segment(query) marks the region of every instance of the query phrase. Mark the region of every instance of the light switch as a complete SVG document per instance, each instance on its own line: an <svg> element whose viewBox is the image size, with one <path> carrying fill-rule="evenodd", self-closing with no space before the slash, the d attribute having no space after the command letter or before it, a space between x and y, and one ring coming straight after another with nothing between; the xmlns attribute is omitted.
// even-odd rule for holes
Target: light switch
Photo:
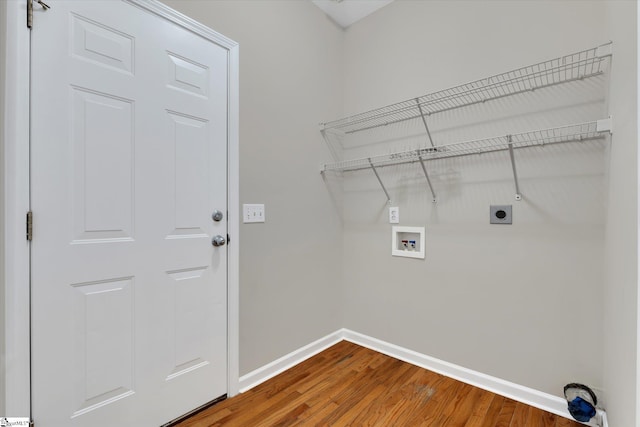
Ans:
<svg viewBox="0 0 640 427"><path fill-rule="evenodd" d="M243 223L265 223L265 204L243 204Z"/></svg>

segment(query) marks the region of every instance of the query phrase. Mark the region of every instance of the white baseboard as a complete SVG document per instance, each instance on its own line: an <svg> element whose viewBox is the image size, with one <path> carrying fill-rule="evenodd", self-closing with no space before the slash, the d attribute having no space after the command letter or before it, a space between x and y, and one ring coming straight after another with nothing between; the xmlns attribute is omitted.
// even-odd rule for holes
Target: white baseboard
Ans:
<svg viewBox="0 0 640 427"><path fill-rule="evenodd" d="M242 393L283 372L339 342L343 340L342 330L338 330L318 340L296 350L282 357L239 378L239 391Z"/></svg>
<svg viewBox="0 0 640 427"><path fill-rule="evenodd" d="M341 329L245 375L240 378L240 391L244 392L339 342L345 340L440 374L517 401L569 419L573 419L568 411L564 397L556 396L485 374L444 361L359 333L346 329ZM602 427L608 427L605 411L599 411L599 416L602 420ZM595 427L599 426L594 422L586 424Z"/></svg>

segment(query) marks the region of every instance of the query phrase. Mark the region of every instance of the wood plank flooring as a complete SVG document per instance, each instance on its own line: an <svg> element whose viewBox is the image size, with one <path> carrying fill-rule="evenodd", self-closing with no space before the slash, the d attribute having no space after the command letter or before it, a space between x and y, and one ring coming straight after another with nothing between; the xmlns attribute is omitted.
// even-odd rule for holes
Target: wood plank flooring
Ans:
<svg viewBox="0 0 640 427"><path fill-rule="evenodd" d="M342 341L291 369L244 393L217 404L179 424L178 427L209 427L228 426L251 427L317 426L394 426L521 427L578 427L580 424L392 358L346 341Z"/></svg>

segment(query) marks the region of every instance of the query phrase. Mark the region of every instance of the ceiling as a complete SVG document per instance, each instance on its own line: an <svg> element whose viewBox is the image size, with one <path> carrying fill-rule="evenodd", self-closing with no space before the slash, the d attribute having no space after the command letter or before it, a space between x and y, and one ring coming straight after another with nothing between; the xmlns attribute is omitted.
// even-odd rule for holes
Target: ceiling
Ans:
<svg viewBox="0 0 640 427"><path fill-rule="evenodd" d="M344 29L370 14L394 1L395 0L310 0L321 9L334 21Z"/></svg>

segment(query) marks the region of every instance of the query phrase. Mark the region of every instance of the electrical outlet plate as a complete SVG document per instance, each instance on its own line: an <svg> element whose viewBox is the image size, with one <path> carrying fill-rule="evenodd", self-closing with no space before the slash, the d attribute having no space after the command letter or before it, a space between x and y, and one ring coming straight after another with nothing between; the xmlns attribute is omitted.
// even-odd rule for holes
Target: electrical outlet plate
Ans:
<svg viewBox="0 0 640 427"><path fill-rule="evenodd" d="M399 222L399 207L389 207L389 223L394 224L400 223Z"/></svg>
<svg viewBox="0 0 640 427"><path fill-rule="evenodd" d="M243 223L265 223L265 204L243 204Z"/></svg>

